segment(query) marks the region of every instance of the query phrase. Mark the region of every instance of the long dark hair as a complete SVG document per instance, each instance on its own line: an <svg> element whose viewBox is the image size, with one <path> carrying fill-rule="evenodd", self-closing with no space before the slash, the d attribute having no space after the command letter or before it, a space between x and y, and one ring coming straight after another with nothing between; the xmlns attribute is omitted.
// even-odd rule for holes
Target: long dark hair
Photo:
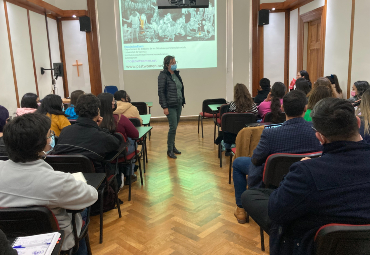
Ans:
<svg viewBox="0 0 370 255"><path fill-rule="evenodd" d="M301 77L302 77L311 82L309 77L309 73L305 70L301 70L300 72L299 70Z"/></svg>
<svg viewBox="0 0 370 255"><path fill-rule="evenodd" d="M21 108L32 108L36 109L38 108L37 101L38 96L36 94L32 93L27 93L22 97L21 104Z"/></svg>
<svg viewBox="0 0 370 255"><path fill-rule="evenodd" d="M115 132L116 128L116 121L113 116L113 111L112 107L113 95L109 93L102 93L97 96L99 99L101 104L100 111L100 116L103 117L103 121L100 125L101 128L105 128L109 130L111 133Z"/></svg>
<svg viewBox="0 0 370 255"><path fill-rule="evenodd" d="M370 88L370 86L368 82L366 81L357 81L355 82L354 83L355 87L356 86L358 94L357 93L357 98L360 99L361 99L362 96L365 91Z"/></svg>
<svg viewBox="0 0 370 255"><path fill-rule="evenodd" d="M280 101L284 96L286 92L286 88L283 82L275 82L271 90L271 106L270 106L272 117L272 122L275 123L279 123L280 116L281 110L281 103Z"/></svg>
<svg viewBox="0 0 370 255"><path fill-rule="evenodd" d="M250 93L245 85L240 83L237 83L234 88L234 100L236 107L236 112L240 112L240 113L249 111L252 109L253 103L254 103L250 94Z"/></svg>
<svg viewBox="0 0 370 255"><path fill-rule="evenodd" d="M71 105L72 105L76 106L77 102L78 99L80 95L84 94L84 91L80 90L75 90L77 91L73 91L71 94Z"/></svg>
<svg viewBox="0 0 370 255"><path fill-rule="evenodd" d="M331 83L331 84L335 84L335 89L338 94L341 94L342 92L341 88L340 88L338 79L336 75L334 74L329 75L331 76L326 76L326 78L328 78Z"/></svg>
<svg viewBox="0 0 370 255"><path fill-rule="evenodd" d="M58 95L49 94L43 99L41 104L37 111L38 113L45 114L49 113L50 114L58 115L62 115L67 117L62 110L62 105L63 103L61 97Z"/></svg>

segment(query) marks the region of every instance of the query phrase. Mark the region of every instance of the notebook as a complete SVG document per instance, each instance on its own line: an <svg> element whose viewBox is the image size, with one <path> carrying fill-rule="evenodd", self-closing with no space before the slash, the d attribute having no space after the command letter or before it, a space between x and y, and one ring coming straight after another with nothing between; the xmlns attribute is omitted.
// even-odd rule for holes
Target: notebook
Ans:
<svg viewBox="0 0 370 255"><path fill-rule="evenodd" d="M81 173L83 172L76 172L78 173L74 173L72 174L76 180L81 181L87 183L87 182L83 174Z"/></svg>
<svg viewBox="0 0 370 255"><path fill-rule="evenodd" d="M18 253L18 255L51 255L60 236L60 233L56 232L52 232L54 233L43 234L31 236L20 237L15 240L12 246Z"/></svg>

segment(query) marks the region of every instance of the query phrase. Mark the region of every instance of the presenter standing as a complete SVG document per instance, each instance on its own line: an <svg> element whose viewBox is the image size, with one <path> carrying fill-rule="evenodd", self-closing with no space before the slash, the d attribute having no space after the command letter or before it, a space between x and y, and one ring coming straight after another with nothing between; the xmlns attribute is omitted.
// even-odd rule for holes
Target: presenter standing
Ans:
<svg viewBox="0 0 370 255"><path fill-rule="evenodd" d="M167 154L170 158L176 159L178 157L174 154L182 154L175 146L175 139L177 127L179 122L183 105L185 104L184 89L183 83L181 77L176 69L177 69L177 63L174 56L165 56L163 64L163 71L161 71L158 77L158 89L159 103L163 109L164 113L167 117L169 122L169 128L167 144L168 147Z"/></svg>

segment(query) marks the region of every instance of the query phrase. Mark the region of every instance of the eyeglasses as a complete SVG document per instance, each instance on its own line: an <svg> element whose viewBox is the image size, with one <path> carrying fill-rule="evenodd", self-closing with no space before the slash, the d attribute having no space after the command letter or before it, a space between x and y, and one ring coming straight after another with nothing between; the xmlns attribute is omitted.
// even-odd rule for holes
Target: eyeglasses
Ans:
<svg viewBox="0 0 370 255"><path fill-rule="evenodd" d="M46 138L48 139L54 137L55 137L55 132L51 130L50 133L50 135Z"/></svg>

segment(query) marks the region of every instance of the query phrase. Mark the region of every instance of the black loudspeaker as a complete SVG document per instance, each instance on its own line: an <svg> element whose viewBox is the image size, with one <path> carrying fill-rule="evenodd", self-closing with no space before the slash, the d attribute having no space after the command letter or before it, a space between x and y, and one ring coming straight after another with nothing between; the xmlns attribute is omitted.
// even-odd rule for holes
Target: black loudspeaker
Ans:
<svg viewBox="0 0 370 255"><path fill-rule="evenodd" d="M89 32L91 32L91 22L89 17L87 16L81 16L80 18L79 16L80 27L80 31Z"/></svg>
<svg viewBox="0 0 370 255"><path fill-rule="evenodd" d="M263 9L259 11L259 16L258 20L259 20L258 24L259 26L268 25L269 23L269 10L267 10Z"/></svg>

